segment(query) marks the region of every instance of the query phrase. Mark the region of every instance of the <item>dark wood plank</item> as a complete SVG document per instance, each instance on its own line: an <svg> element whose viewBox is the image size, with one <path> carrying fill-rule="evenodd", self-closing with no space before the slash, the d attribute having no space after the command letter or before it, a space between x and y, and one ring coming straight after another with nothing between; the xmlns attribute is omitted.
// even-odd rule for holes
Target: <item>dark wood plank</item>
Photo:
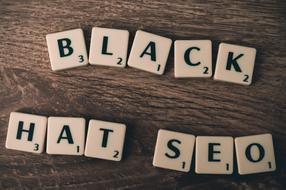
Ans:
<svg viewBox="0 0 286 190"><path fill-rule="evenodd" d="M198 0L180 1L165 0L159 1L148 0L142 1L124 1L114 0L104 1L72 0L38 1L18 0L14 1L2 0L0 4L0 122L0 189L128 189L281 189L285 187L286 153L285 125L286 103L285 99L286 91L286 42L285 38L286 24L286 4L284 0L244 1L211 0L207 2ZM141 29L174 39L210 39L214 42L213 53L215 62L218 44L222 42L226 42L254 47L258 50L254 76L254 83L248 87L205 79L173 79L173 53L170 55L165 75L159 76L131 68L123 69L91 66L55 73L51 72L45 38L46 34L80 27L84 29L87 44L89 44L92 26L98 26L128 29L131 33L132 42L136 30ZM151 167L157 132L161 128L200 135L229 135L234 136L249 135L269 132L273 134L278 168L277 172L246 176L239 176L235 174L231 176L186 174ZM35 114L69 116L82 116L88 119L93 118L124 123L128 125L124 160L120 163L83 157L38 155L4 149L9 113L12 111L21 111Z"/></svg>

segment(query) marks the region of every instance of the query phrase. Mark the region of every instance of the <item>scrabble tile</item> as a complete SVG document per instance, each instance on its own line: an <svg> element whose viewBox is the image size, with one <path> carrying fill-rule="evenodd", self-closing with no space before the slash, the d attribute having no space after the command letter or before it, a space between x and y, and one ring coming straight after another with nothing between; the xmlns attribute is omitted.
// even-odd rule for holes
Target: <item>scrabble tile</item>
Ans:
<svg viewBox="0 0 286 190"><path fill-rule="evenodd" d="M175 62L174 66L175 74L175 78L198 77L211 77L212 75L212 44L210 40L176 40L175 43L175 54L174 52L175 58Z"/></svg>
<svg viewBox="0 0 286 190"><path fill-rule="evenodd" d="M271 134L264 134L260 135L257 135L241 137L235 138L235 142L236 154L238 165L238 171L240 175L265 172L275 171L276 169L276 165L273 145L272 136Z"/></svg>
<svg viewBox="0 0 286 190"><path fill-rule="evenodd" d="M84 35L82 29L73 29L75 30L70 30L46 35L47 45L48 45L48 49L51 65L52 71L56 71L73 68L75 67L84 66L88 64L88 60L86 48L85 44Z"/></svg>
<svg viewBox="0 0 286 190"><path fill-rule="evenodd" d="M48 154L54 154L75 155L83 155L84 151L85 135L85 119L83 118L67 117L50 117L48 118L47 141L47 150L46 150Z"/></svg>
<svg viewBox="0 0 286 190"><path fill-rule="evenodd" d="M190 169L192 158L195 141L195 136L188 134L159 129L157 139L155 150L153 161L153 166L158 167L185 172L186 172L190 171Z"/></svg>
<svg viewBox="0 0 286 190"><path fill-rule="evenodd" d="M196 150L195 169L196 173L201 174L232 174L233 172L233 162L234 146L233 137L210 136L200 136L196 137Z"/></svg>
<svg viewBox="0 0 286 190"><path fill-rule="evenodd" d="M120 123L116 123L96 120L90 120L88 130L86 146L85 152L85 156L103 159L116 161L120 161L122 157L123 151L124 141L125 137L126 125Z"/></svg>
<svg viewBox="0 0 286 190"><path fill-rule="evenodd" d="M236 83L238 84L249 85L251 84L252 80L253 73L256 54L256 49L254 48L228 44L222 43L219 46L219 48L215 72L214 79L224 81Z"/></svg>
<svg viewBox="0 0 286 190"><path fill-rule="evenodd" d="M47 122L47 117L36 115L22 113L16 112L11 112L9 122L6 143L6 148L8 149L12 149L22 151L37 153L42 153L44 149L46 132Z"/></svg>
<svg viewBox="0 0 286 190"><path fill-rule="evenodd" d="M161 36L138 30L136 33L135 37L129 57L128 64L131 67L154 73L160 75L162 75L165 69L166 64L171 46L172 42L172 40Z"/></svg>
<svg viewBox="0 0 286 190"><path fill-rule="evenodd" d="M90 48L89 59L89 63L93 65L102 65L120 67L126 67L128 46L129 34L128 30L111 29L107 28L93 27L92 32Z"/></svg>

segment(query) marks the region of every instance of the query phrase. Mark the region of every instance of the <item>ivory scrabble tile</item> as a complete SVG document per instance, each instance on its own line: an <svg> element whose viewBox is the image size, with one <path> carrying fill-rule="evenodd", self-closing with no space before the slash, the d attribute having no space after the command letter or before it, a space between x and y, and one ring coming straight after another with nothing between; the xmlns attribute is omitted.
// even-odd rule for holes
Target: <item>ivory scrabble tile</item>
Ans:
<svg viewBox="0 0 286 190"><path fill-rule="evenodd" d="M51 65L52 71L56 71L73 68L75 67L84 66L88 64L88 60L84 36L82 29L72 29L74 30L70 30L46 35L47 45L48 45L48 49Z"/></svg>
<svg viewBox="0 0 286 190"><path fill-rule="evenodd" d="M124 67L126 66L127 58L128 44L129 38L129 34L128 30L111 29L107 28L93 27L92 32L90 48L89 59L89 63L93 65L102 65L120 67Z"/></svg>
<svg viewBox="0 0 286 190"><path fill-rule="evenodd" d="M239 137L235 138L235 142L236 154L238 165L238 171L240 175L265 172L275 171L276 169L276 165L274 151L272 136L271 134L263 134L261 135L255 135L251 136Z"/></svg>
<svg viewBox="0 0 286 190"><path fill-rule="evenodd" d="M46 150L48 154L54 154L75 155L83 155L84 151L85 137L85 119L83 118L67 117L50 117L48 118L47 141L47 150Z"/></svg>
<svg viewBox="0 0 286 190"><path fill-rule="evenodd" d="M190 169L195 141L195 136L178 132L176 132L165 130L160 129L158 133L153 162L153 166L158 167L180 171L186 172L190 171Z"/></svg>
<svg viewBox="0 0 286 190"><path fill-rule="evenodd" d="M232 174L233 172L233 164L234 144L233 137L211 136L197 136L196 139L196 150L195 169L196 173L201 174Z"/></svg>
<svg viewBox="0 0 286 190"><path fill-rule="evenodd" d="M214 77L215 80L218 80L230 82L246 85L250 85L252 81L255 60L256 54L256 49L254 48L246 47L237 45L233 45L224 43L219 44L219 49L217 59L216 67Z"/></svg>
<svg viewBox="0 0 286 190"><path fill-rule="evenodd" d="M42 153L44 149L46 132L47 122L47 117L43 116L22 113L16 112L11 112L9 122L6 143L6 148L8 149L12 149L22 151L38 153Z"/></svg>
<svg viewBox="0 0 286 190"><path fill-rule="evenodd" d="M175 74L175 78L198 77L211 77L212 75L212 44L210 40L176 40L174 45L175 53L174 52L175 60L174 68Z"/></svg>
<svg viewBox="0 0 286 190"><path fill-rule="evenodd" d="M116 161L120 161L122 157L124 144L125 134L126 130L126 126L125 124L109 122L96 120L90 120L88 130L86 146L85 152L85 156L103 159Z"/></svg>
<svg viewBox="0 0 286 190"><path fill-rule="evenodd" d="M128 66L132 67L157 74L161 76L164 72L168 57L172 42L172 40L168 38L153 34L139 30L136 33L135 37L129 57L128 64Z"/></svg>

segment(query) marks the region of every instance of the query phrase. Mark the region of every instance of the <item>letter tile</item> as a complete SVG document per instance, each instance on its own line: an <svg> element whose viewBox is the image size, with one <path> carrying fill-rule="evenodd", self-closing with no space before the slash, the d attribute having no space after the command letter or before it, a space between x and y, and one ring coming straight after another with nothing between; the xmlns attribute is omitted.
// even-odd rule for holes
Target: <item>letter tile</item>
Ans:
<svg viewBox="0 0 286 190"><path fill-rule="evenodd" d="M129 34L128 30L111 29L107 28L93 27L90 48L89 59L89 63L93 65L102 65L120 67L124 67L126 66L127 58L128 44L129 38Z"/></svg>
<svg viewBox="0 0 286 190"><path fill-rule="evenodd" d="M153 161L153 166L185 172L189 172L191 164L194 147L195 141L195 136L178 132L176 132L165 130L160 129L158 132L157 140L155 150Z"/></svg>
<svg viewBox="0 0 286 190"><path fill-rule="evenodd" d="M49 117L48 119L47 146L47 150L46 150L48 154L54 154L75 155L83 155L84 151L85 135L85 119L83 118L67 117Z"/></svg>
<svg viewBox="0 0 286 190"><path fill-rule="evenodd" d="M201 174L232 174L233 172L233 164L234 144L233 137L211 136L197 136L196 139L196 158L195 163L196 161L195 167L196 173Z"/></svg>
<svg viewBox="0 0 286 190"><path fill-rule="evenodd" d="M56 33L48 34L46 37L51 65L52 71L56 71L73 68L75 67L84 66L88 64L88 60L86 48L85 44L84 35L82 29L73 29L75 30L70 30Z"/></svg>
<svg viewBox="0 0 286 190"><path fill-rule="evenodd" d="M172 40L168 38L160 36L139 30L136 33L135 37L130 54L128 62L128 66L132 67L157 74L161 76L164 72L168 57L172 42Z"/></svg>
<svg viewBox="0 0 286 190"><path fill-rule="evenodd" d="M219 47L215 72L214 79L224 81L236 83L246 85L250 85L252 81L256 52L255 48L246 47L242 46L221 43Z"/></svg>
<svg viewBox="0 0 286 190"><path fill-rule="evenodd" d="M174 52L175 58L175 62L174 66L175 76L176 78L197 77L211 77L212 75L212 42L209 40L176 40L175 43L175 54Z"/></svg>
<svg viewBox="0 0 286 190"><path fill-rule="evenodd" d="M8 129L6 143L6 147L7 149L11 149L29 152L38 153L42 153L44 149L46 132L47 124L47 117L43 116L22 113L16 112L11 112L10 116Z"/></svg>
<svg viewBox="0 0 286 190"><path fill-rule="evenodd" d="M85 152L85 156L103 159L116 161L120 161L122 157L125 137L126 125L120 123L116 123L104 121L94 120L90 120L88 130L86 146Z"/></svg>
<svg viewBox="0 0 286 190"><path fill-rule="evenodd" d="M276 165L274 151L272 136L271 134L262 134L260 135L255 135L251 136L239 137L235 138L235 142L236 154L238 165L238 171L240 175L265 172L275 171L276 169Z"/></svg>

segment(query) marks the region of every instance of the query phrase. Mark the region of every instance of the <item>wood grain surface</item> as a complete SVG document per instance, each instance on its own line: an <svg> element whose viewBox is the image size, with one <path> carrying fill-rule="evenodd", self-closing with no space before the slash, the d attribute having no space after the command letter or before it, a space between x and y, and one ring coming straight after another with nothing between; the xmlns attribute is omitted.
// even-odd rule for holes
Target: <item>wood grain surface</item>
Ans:
<svg viewBox="0 0 286 190"><path fill-rule="evenodd" d="M149 0L127 0L123 1L115 0L100 1L78 0L33 1L23 0L0 0L0 153L0 189L35 189L39 190L56 189L210 189L283 189L286 185L286 98L286 2L271 0L260 1L254 0L237 1L221 0L204 1L200 0L163 0L159 1ZM164 76L159 76L128 67L124 69L99 66L89 66L55 73L51 70L45 38L45 34L76 28L83 28L87 45L89 45L92 26L127 29L131 32L130 47L136 30L140 29L174 39L209 39L213 41L213 62L215 62L219 42L225 42L258 48L253 83L250 87L206 79L174 79L174 58L172 49ZM234 137L264 133L273 133L277 165L277 172L244 176L239 176L235 165L234 175L229 176L219 175L194 175L194 165L190 173L186 173L154 168L152 162L157 133L161 128L198 135L229 135ZM53 156L45 154L38 155L5 149L5 144L9 115L12 110L51 116L79 116L117 122L122 122L128 124L123 162L115 162L89 158L82 156Z"/></svg>

